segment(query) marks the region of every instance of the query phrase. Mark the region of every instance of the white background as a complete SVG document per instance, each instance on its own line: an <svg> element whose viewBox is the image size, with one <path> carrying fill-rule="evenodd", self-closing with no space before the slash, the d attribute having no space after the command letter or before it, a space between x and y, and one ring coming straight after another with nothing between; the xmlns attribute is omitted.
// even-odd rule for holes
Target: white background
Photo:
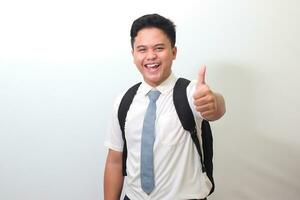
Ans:
<svg viewBox="0 0 300 200"><path fill-rule="evenodd" d="M207 83L214 89L222 93L226 99L227 111L225 118L211 124L214 132L215 170L216 190L209 200L264 200L299 199L300 191L300 133L299 129L300 109L300 79L299 59L300 53L299 0L233 0L223 1L219 0L169 1L135 1L57 0L48 1L34 0L12 0L0 2L0 200L96 200L103 199L102 182L105 159L107 150L103 145L113 100L119 92L141 79L132 61L129 32L132 21L143 14L159 13L173 20L177 26L177 38L178 56L172 68L176 74L190 79L194 79L201 63L207 65Z"/></svg>

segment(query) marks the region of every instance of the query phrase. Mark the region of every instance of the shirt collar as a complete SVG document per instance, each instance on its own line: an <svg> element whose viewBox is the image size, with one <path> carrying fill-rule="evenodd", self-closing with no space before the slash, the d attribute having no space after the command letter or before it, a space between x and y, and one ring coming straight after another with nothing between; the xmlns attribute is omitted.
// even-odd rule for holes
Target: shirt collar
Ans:
<svg viewBox="0 0 300 200"><path fill-rule="evenodd" d="M161 94L165 94L172 90L174 87L177 79L173 73L171 73L169 77L163 82L159 85L160 86L155 87L155 89L161 92ZM150 91L154 88L144 81L142 81L139 92L140 92L144 95L147 95L149 91Z"/></svg>

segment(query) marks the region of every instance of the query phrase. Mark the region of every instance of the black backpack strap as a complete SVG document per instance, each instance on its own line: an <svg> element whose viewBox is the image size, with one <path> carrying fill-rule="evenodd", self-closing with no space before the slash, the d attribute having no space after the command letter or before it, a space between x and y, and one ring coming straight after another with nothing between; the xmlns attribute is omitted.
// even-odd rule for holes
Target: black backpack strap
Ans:
<svg viewBox="0 0 300 200"><path fill-rule="evenodd" d="M196 124L194 118L193 113L189 105L188 99L186 93L186 89L190 82L189 80L183 78L179 78L176 83L174 87L173 96L173 100L176 111L179 118L184 129L188 131L190 131L189 132L199 154L202 167L202 171L205 172L206 170L203 162L203 158L200 143L197 134Z"/></svg>
<svg viewBox="0 0 300 200"><path fill-rule="evenodd" d="M197 136L197 130L195 121L192 110L189 105L188 98L186 93L186 89L190 82L189 80L183 78L179 78L176 83L174 87L173 96L173 100L176 111L179 118L184 129L189 132L198 152L203 172L206 172L213 186L210 192L211 194L214 190L213 169L213 165L212 161L213 153L212 132L208 121L204 120L202 122L202 129L201 127L202 132L201 136L203 148L204 160L203 158L200 144L199 140Z"/></svg>
<svg viewBox="0 0 300 200"><path fill-rule="evenodd" d="M203 120L201 129L202 131L201 137L202 139L202 143L204 155L204 164L206 168L206 173L212 184L212 188L210 192L210 195L214 190L215 186L213 176L213 140L211 128L209 122L205 120Z"/></svg>
<svg viewBox="0 0 300 200"><path fill-rule="evenodd" d="M127 174L126 169L127 151L127 144L125 136L125 124L127 113L139 87L141 83L141 82L136 84L127 90L127 91L124 95L120 103L118 111L118 118L120 126L122 132L122 136L124 143L123 149L122 164L122 170L123 176L126 176Z"/></svg>

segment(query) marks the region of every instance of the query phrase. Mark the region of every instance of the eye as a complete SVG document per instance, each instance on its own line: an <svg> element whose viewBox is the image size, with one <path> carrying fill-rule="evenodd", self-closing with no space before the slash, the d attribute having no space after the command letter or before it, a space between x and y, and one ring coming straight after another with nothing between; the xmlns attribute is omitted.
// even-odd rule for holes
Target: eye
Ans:
<svg viewBox="0 0 300 200"><path fill-rule="evenodd" d="M159 52L164 50L164 47L160 46L158 47L156 47L155 50Z"/></svg>
<svg viewBox="0 0 300 200"><path fill-rule="evenodd" d="M142 53L146 52L146 49L144 48L140 48L139 47L138 52Z"/></svg>

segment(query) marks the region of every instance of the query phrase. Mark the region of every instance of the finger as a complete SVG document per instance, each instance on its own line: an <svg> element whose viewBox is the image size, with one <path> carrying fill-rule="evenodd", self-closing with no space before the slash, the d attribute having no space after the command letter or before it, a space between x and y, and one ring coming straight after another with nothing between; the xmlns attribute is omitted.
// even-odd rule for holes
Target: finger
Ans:
<svg viewBox="0 0 300 200"><path fill-rule="evenodd" d="M203 98L204 97L196 99L194 101L194 105L198 107L201 106L208 104L209 102L208 103L205 97Z"/></svg>
<svg viewBox="0 0 300 200"><path fill-rule="evenodd" d="M196 110L199 112L201 112L201 113L206 111L210 111L214 112L215 110L216 109L214 104L212 103L207 103L209 104L200 105L196 106Z"/></svg>
<svg viewBox="0 0 300 200"><path fill-rule="evenodd" d="M193 96L195 100L199 100L197 99L202 98L206 97L211 94L211 92L210 88L206 85L202 85L198 87L195 92Z"/></svg>
<svg viewBox="0 0 300 200"><path fill-rule="evenodd" d="M200 69L198 73L197 86L197 87L201 87L200 86L205 84L205 77L206 71L206 67L205 65L201 65Z"/></svg>
<svg viewBox="0 0 300 200"><path fill-rule="evenodd" d="M201 115L204 119L210 119L214 116L214 112L210 111L205 111L207 112L202 112Z"/></svg>

